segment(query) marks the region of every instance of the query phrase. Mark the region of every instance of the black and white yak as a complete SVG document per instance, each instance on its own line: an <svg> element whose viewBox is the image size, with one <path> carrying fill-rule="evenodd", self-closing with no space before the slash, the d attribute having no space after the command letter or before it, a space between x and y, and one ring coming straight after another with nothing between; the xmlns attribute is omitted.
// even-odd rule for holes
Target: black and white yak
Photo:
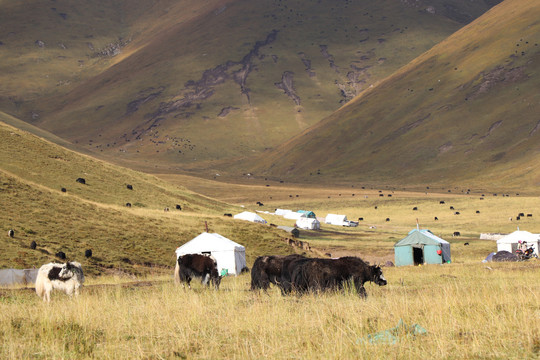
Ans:
<svg viewBox="0 0 540 360"><path fill-rule="evenodd" d="M85 281L81 264L77 262L68 262L64 264L58 263L51 263L41 266L38 272L35 285L35 289L38 296L42 297L44 301L50 302L50 294L53 289L64 291L68 295L70 296L79 294L79 289Z"/></svg>

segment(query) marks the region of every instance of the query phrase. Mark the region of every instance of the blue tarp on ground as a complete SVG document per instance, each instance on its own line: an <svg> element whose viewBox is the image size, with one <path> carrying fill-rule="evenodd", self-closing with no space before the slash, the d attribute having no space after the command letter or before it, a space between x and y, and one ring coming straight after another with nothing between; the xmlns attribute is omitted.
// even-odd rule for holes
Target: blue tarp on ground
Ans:
<svg viewBox="0 0 540 360"><path fill-rule="evenodd" d="M358 340L357 343L364 342L362 343L381 344L396 344L400 338L412 336L427 335L427 330L418 324L414 324L408 327L401 318L396 327L372 334L370 334L365 337Z"/></svg>

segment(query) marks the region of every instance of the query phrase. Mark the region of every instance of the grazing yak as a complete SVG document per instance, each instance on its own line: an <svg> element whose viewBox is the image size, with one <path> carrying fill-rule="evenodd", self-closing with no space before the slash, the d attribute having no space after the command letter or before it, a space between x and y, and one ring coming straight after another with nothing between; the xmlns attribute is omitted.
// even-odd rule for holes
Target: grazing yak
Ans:
<svg viewBox="0 0 540 360"><path fill-rule="evenodd" d="M282 274L282 289L284 294L290 293L293 290L302 293L313 291L323 291L343 289L345 285L348 281L352 281L357 292L363 298L368 297L364 285L365 282L370 281L382 286L387 284L380 267L375 265L371 266L367 264L358 257L343 257L336 259L331 259L317 258L313 259L305 258L295 260L284 266Z"/></svg>
<svg viewBox="0 0 540 360"><path fill-rule="evenodd" d="M283 256L273 256L271 255L261 256L256 259L251 270L251 290L255 290L262 289L266 291L270 286L270 283L279 286L280 282L283 265L285 261L289 262L303 257L302 255L294 254L293 255Z"/></svg>
<svg viewBox="0 0 540 360"><path fill-rule="evenodd" d="M190 284L193 277L201 278L201 283L208 286L210 279L217 291L220 285L221 277L218 272L217 267L217 262L214 257L197 254L186 254L178 258L175 269L175 280L177 284L186 282L191 289Z"/></svg>
<svg viewBox="0 0 540 360"><path fill-rule="evenodd" d="M81 264L77 262L68 262L64 264L56 263L51 263L43 265L38 271L35 285L35 289L38 296L42 297L44 301L50 302L50 294L53 289L61 290L70 296L79 294L79 289L82 285L84 281L84 277Z"/></svg>

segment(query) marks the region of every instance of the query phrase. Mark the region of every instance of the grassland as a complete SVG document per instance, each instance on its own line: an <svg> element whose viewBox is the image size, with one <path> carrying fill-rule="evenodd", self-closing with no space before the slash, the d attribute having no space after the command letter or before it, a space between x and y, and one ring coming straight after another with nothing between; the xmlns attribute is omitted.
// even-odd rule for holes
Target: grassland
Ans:
<svg viewBox="0 0 540 360"><path fill-rule="evenodd" d="M82 262L88 280L81 296L73 300L54 292L52 304L46 305L28 288L5 288L0 290L0 357L8 359L32 358L97 359L333 358L338 359L378 358L519 359L538 357L540 351L538 281L540 265L537 261L508 264L481 264L482 259L497 248L494 242L477 239L482 232L512 232L516 227L538 233L540 208L536 194L494 193L488 189L444 188L418 190L354 184L348 186L312 185L262 181L245 176L235 183L174 175L150 176L109 164L70 151L21 130L1 124L0 221L3 231L15 227L16 238L0 237L0 266L24 268L55 260L55 251L64 250L70 259ZM287 235L273 227L223 218L222 213L245 209L271 211L276 208L309 209L322 216L332 212L347 214L350 219L365 218L357 228L343 228L323 224L321 232L302 232L300 238L313 246L312 256L355 254L375 263L392 259L392 245L417 224L452 242L452 264L383 269L389 283L385 288L367 284L368 298L365 302L350 292L283 297L275 287L267 295L249 292L249 275L225 278L219 291L203 289L197 284L190 292L172 284L173 249L203 231L205 220L211 229L246 246L248 266L260 254L285 254L301 250L288 247L281 239ZM415 337L399 332L397 344L366 343L367 336L396 326L401 318L407 325L420 324L428 334ZM262 213L269 222L292 226L292 221ZM82 256L85 248L92 248L95 256L87 260ZM520 212L534 214L517 222L514 217ZM84 186L74 181L81 175L88 180ZM28 245L34 239L39 249L31 250ZM460 231L463 236L451 238L452 231ZM176 203L183 205L181 212L174 209ZM125 207L125 201L133 201L132 208Z"/></svg>
<svg viewBox="0 0 540 360"><path fill-rule="evenodd" d="M384 269L389 284L385 288L367 284L368 298L365 302L352 292L283 297L275 287L267 295L249 292L249 275L225 278L219 291L203 289L198 284L191 290L175 287L170 276L150 285L144 282L113 286L115 279L107 279L107 286L90 281L79 298L71 299L60 293L54 293L52 305L44 304L35 294L24 290L3 290L0 299L0 357L7 359L33 358L94 359L291 359L371 359L375 358L414 359L534 359L540 353L539 286L537 281L540 271L539 263L495 264L486 265L467 261L463 264ZM408 335L406 331L396 332L397 342L393 344L367 342L368 335L396 327L400 319L408 326L418 324L427 330L427 334L420 336Z"/></svg>

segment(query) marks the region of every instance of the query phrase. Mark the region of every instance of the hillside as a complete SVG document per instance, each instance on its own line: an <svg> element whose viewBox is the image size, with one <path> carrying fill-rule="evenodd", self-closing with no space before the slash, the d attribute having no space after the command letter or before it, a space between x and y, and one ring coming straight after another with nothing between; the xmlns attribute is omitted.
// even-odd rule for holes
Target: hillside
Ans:
<svg viewBox="0 0 540 360"><path fill-rule="evenodd" d="M530 0L507 0L402 68L375 86L366 90L341 109L272 152L268 152L247 167L249 171L261 176L302 179L317 182L333 179L409 184L419 183L429 185L441 183L469 186L481 184L502 188L511 188L535 191L540 181L539 152L540 76L540 3Z"/></svg>
<svg viewBox="0 0 540 360"><path fill-rule="evenodd" d="M321 120L371 85L375 84L496 4L498 0L408 1L292 0L176 1L168 0L140 3L118 0L107 2L96 0L81 2L36 0L29 2L1 2L0 7L0 110L53 133L110 160L148 171L181 171L191 168L203 168L213 161L227 160L255 154L279 144Z"/></svg>
<svg viewBox="0 0 540 360"><path fill-rule="evenodd" d="M115 273L139 274L170 269L174 263L174 249L204 231L206 222L210 230L230 237L246 246L248 259L252 262L254 257L267 252L286 253L291 250L279 239L285 234L268 227L241 223L222 216L224 212L235 212L238 208L196 194L148 175L111 165L87 156L73 152L36 136L10 126L1 121L9 116L0 113L0 229L4 235L0 237L0 268L27 268L55 260L55 254L59 251L65 252L69 260L81 261L89 274ZM83 257L85 249L92 249L94 257L87 259ZM15 229L14 239L5 236L8 229ZM36 251L29 248L32 241L37 243ZM77 178L85 178L85 185L77 182Z"/></svg>

